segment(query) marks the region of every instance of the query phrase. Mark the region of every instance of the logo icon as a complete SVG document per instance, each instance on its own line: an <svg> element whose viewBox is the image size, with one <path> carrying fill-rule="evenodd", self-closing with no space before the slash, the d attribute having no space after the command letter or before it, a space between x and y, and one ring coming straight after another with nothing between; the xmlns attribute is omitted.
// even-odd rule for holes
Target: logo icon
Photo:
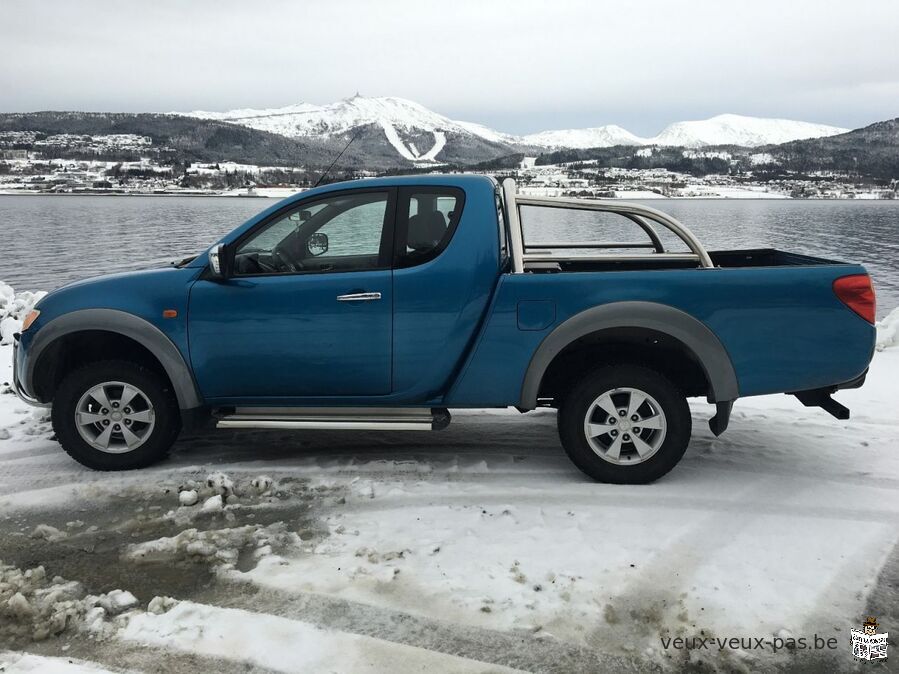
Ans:
<svg viewBox="0 0 899 674"><path fill-rule="evenodd" d="M867 617L863 624L863 630L851 629L851 644L853 656L859 660L887 659L887 647L888 633L877 633L878 623L876 617Z"/></svg>

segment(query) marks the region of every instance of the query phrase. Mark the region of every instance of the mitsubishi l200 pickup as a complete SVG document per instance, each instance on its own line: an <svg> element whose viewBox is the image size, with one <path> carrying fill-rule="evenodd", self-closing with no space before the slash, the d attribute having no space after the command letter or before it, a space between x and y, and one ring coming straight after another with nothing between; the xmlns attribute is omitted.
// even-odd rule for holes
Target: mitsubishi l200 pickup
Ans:
<svg viewBox="0 0 899 674"><path fill-rule="evenodd" d="M786 392L843 420L849 412L830 395L863 382L875 345L875 303L870 279L863 267L771 249L708 251L684 225L657 209L626 202L533 197L517 194L515 183L474 175L426 175L359 180L314 188L279 202L232 231L204 253L167 268L112 275L68 284L43 298L28 317L15 344L14 386L23 400L51 406L56 439L74 459L96 470L144 467L166 456L184 423L205 419L222 428L325 429L411 431L443 429L453 408L556 408L562 448L585 474L604 482L647 483L669 472L683 456L691 437L690 397L703 397L715 407L709 425L716 436L726 429L733 403L740 397ZM526 219L548 210L555 216L578 217L577 236L533 237ZM602 232L610 220L633 230L620 240L604 240Z"/></svg>

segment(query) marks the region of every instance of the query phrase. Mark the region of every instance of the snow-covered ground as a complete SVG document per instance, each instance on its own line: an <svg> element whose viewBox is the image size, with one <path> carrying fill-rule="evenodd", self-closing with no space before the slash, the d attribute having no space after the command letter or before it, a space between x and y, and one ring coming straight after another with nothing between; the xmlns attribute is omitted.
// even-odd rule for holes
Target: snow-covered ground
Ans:
<svg viewBox="0 0 899 674"><path fill-rule="evenodd" d="M92 473L70 460L53 441L45 411L28 408L0 386L0 672L193 671L209 667L221 671L650 671L683 670L762 671L799 667L830 672L853 667L848 634L869 614L878 616L884 632L899 633L899 404L899 309L881 322L878 348L865 387L836 394L854 412L851 421L839 421L786 395L739 400L728 432L716 439L706 428L710 407L695 402L693 441L681 465L661 481L644 487L594 484L573 468L558 445L554 412L458 411L450 428L439 433L223 432L182 438L169 461L150 469L122 474ZM704 646L691 651L664 645L675 637L761 638L765 648ZM788 649L789 639L836 639L821 650ZM0 382L9 382L11 346L0 346ZM18 321L26 302L7 303Z"/></svg>

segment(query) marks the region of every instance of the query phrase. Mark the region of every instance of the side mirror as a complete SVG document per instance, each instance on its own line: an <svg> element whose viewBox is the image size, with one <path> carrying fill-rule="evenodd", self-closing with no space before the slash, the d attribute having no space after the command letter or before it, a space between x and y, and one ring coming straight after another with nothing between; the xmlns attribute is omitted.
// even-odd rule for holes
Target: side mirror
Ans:
<svg viewBox="0 0 899 674"><path fill-rule="evenodd" d="M329 245L329 240L326 234L320 232L316 232L309 237L306 244L307 251L313 257L321 255L328 251Z"/></svg>
<svg viewBox="0 0 899 674"><path fill-rule="evenodd" d="M218 244L209 251L209 257L210 269L214 278L221 279L227 279L230 275L230 261L228 255L228 250L225 244Z"/></svg>

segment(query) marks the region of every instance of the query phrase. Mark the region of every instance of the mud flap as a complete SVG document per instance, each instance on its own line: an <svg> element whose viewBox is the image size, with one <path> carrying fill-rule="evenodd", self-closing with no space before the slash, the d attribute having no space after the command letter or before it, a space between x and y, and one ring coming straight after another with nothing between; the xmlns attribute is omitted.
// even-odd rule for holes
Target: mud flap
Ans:
<svg viewBox="0 0 899 674"><path fill-rule="evenodd" d="M734 401L716 402L716 413L709 421L709 428L716 437L721 435L727 428Z"/></svg>

